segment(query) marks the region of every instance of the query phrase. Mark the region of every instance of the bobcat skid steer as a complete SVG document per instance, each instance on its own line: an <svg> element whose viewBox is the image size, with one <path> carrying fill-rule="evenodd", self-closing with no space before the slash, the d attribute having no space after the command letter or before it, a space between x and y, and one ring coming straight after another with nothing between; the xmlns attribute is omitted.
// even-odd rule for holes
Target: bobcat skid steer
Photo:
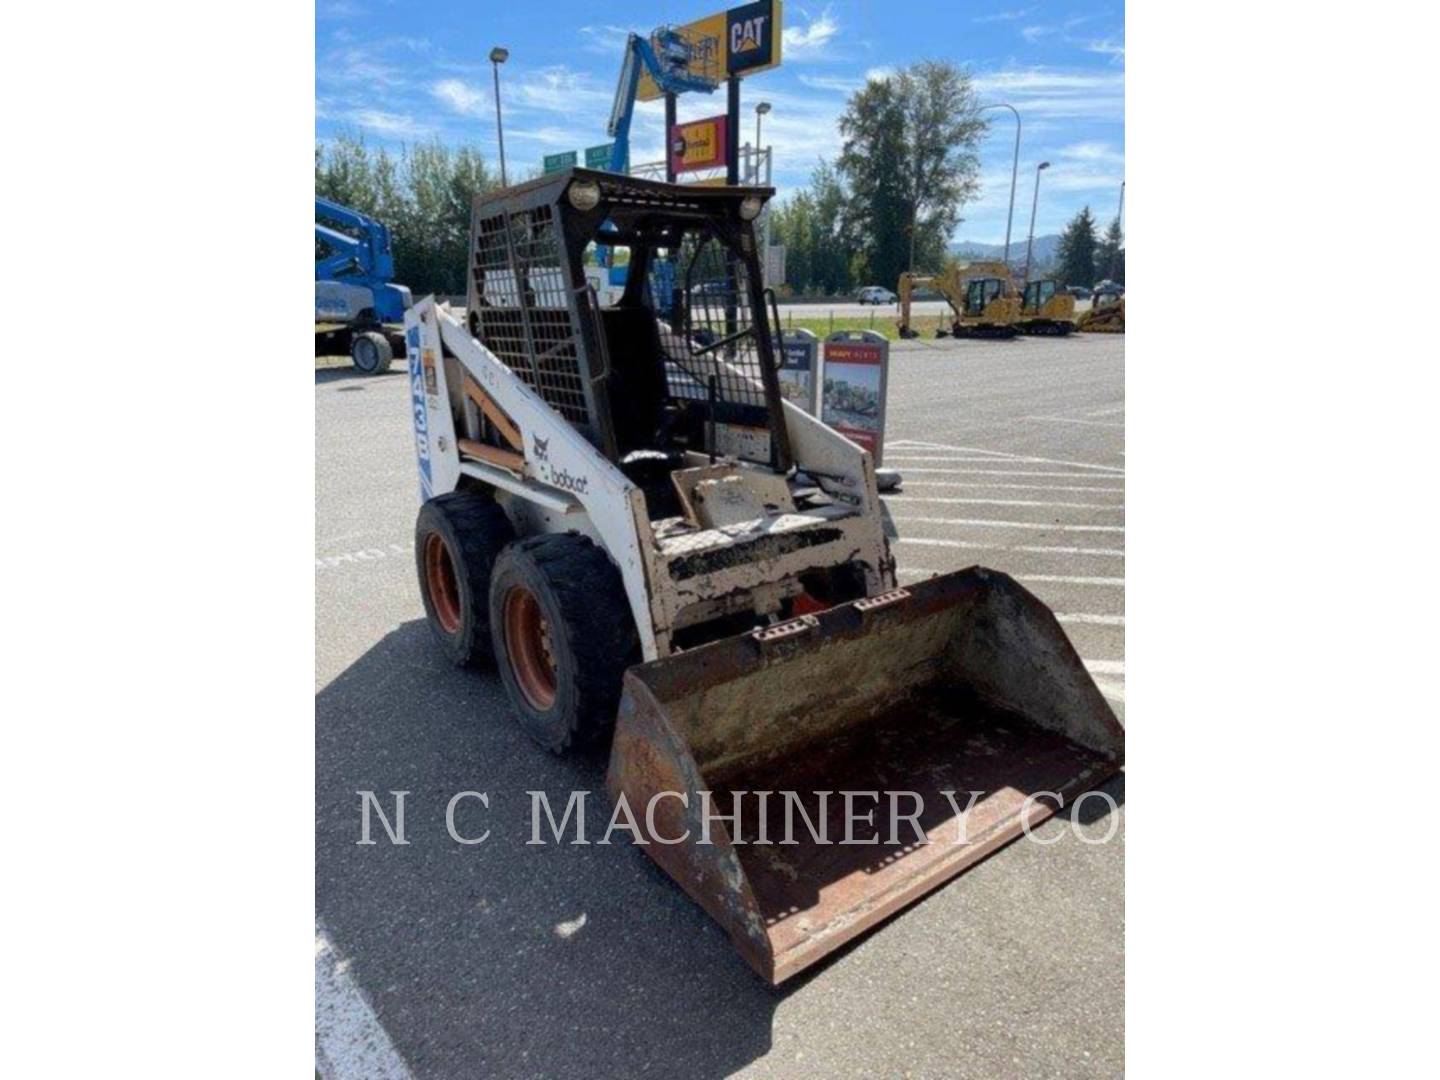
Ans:
<svg viewBox="0 0 1440 1080"><path fill-rule="evenodd" d="M1005 574L976 567L898 588L870 454L782 399L776 377L779 322L771 293L761 287L754 223L771 189L686 187L575 168L475 200L465 312L424 299L407 313L406 328L422 504L416 527L417 572L427 618L441 650L457 664L496 665L522 729L549 751L610 740L607 789L618 815L622 799L644 828L644 850L726 929L747 962L777 984L943 883L1120 768L1124 733L1050 611ZM614 306L600 307L583 274L584 251L597 241L629 257L628 283ZM769 799L772 844L752 844L753 796L765 791ZM868 811L877 843L843 844L846 812L862 823L852 838L869 841ZM786 831L782 809L797 810L805 821Z"/></svg>

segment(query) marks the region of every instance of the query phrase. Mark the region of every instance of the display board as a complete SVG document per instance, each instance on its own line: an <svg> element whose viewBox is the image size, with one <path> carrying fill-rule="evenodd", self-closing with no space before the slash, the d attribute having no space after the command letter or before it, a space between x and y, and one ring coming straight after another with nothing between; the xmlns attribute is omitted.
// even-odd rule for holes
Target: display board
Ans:
<svg viewBox="0 0 1440 1080"><path fill-rule="evenodd" d="M695 52L689 68L699 77L706 71L717 73L722 77L745 76L779 66L782 58L783 5L781 0L758 0L674 28L690 42ZM642 72L638 82L637 101L651 101L663 98L663 92L647 72Z"/></svg>
<svg viewBox="0 0 1440 1080"><path fill-rule="evenodd" d="M874 331L837 331L825 338L821 421L870 451L878 468L882 460L889 349L889 340Z"/></svg>

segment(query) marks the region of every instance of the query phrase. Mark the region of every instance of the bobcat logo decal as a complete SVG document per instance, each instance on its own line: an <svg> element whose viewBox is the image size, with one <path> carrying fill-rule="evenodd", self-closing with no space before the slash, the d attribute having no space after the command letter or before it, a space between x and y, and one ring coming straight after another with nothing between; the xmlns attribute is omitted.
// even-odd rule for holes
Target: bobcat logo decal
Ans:
<svg viewBox="0 0 1440 1080"><path fill-rule="evenodd" d="M537 435L532 434L533 450L536 457L542 461L548 461L548 439L542 439Z"/></svg>

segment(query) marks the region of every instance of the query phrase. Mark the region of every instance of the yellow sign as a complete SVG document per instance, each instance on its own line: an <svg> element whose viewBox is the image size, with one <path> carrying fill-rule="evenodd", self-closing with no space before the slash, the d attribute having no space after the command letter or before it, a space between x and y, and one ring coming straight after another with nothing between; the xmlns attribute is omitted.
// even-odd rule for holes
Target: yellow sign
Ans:
<svg viewBox="0 0 1440 1080"><path fill-rule="evenodd" d="M689 66L691 72L699 78L707 73L722 80L728 77L748 75L779 66L781 62L783 9L782 0L761 0L730 9L675 28L690 44L693 51ZM636 98L641 101L659 100L664 94L648 72L641 71Z"/></svg>
<svg viewBox="0 0 1440 1080"><path fill-rule="evenodd" d="M721 115L675 126L670 137L670 150L671 168L675 173L725 165L726 151L727 116Z"/></svg>

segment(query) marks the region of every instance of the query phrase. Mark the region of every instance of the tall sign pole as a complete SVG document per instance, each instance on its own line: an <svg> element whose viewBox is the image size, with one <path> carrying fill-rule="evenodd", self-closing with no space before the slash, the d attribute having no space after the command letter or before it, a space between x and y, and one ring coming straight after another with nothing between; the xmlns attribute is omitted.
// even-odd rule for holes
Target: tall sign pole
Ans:
<svg viewBox="0 0 1440 1080"><path fill-rule="evenodd" d="M674 134L677 123L677 96L674 92L665 93L665 136L666 140L665 155L665 177L667 183L674 183L676 179L676 173L674 167L674 155L670 146L670 140L674 138Z"/></svg>
<svg viewBox="0 0 1440 1080"><path fill-rule="evenodd" d="M727 159L726 164L728 185L738 185L740 181L739 168L740 116L740 77L732 76L727 79Z"/></svg>

